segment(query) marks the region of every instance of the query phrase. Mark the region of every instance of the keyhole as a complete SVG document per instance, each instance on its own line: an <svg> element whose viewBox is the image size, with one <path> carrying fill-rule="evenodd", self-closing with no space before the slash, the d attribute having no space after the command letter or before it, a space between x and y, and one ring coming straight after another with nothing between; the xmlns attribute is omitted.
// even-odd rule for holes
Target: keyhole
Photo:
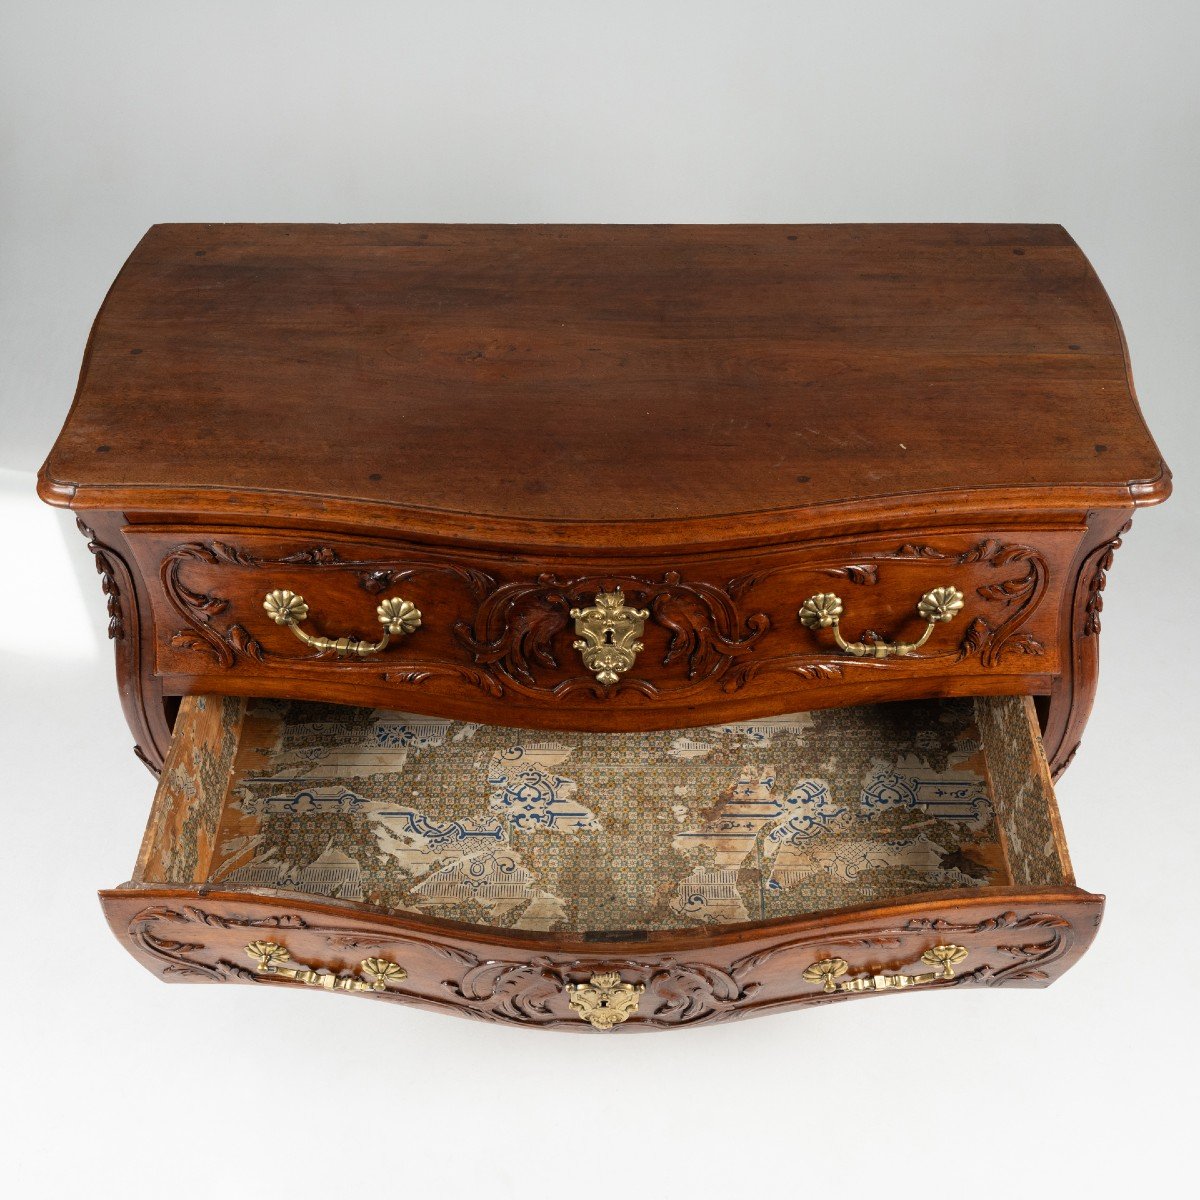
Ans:
<svg viewBox="0 0 1200 1200"><path fill-rule="evenodd" d="M610 628L606 628L604 631L606 645L614 645L614 631Z"/></svg>

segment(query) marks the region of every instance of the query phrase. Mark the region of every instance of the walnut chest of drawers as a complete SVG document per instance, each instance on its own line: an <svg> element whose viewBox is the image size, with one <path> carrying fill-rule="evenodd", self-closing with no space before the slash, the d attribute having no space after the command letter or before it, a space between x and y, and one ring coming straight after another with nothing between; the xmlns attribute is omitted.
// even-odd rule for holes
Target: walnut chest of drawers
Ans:
<svg viewBox="0 0 1200 1200"><path fill-rule="evenodd" d="M1051 784L1077 750L1096 684L1104 579L1135 508L1166 499L1170 476L1139 413L1118 320L1088 261L1060 226L659 226L173 225L151 228L119 274L92 329L74 405L39 478L43 499L75 510L104 585L121 699L141 757L161 779L132 882L100 894L114 933L145 966L168 982L227 982L340 991L508 1022L585 1031L678 1027L900 989L1047 984L1082 955L1098 928L1104 898L1076 887Z"/></svg>

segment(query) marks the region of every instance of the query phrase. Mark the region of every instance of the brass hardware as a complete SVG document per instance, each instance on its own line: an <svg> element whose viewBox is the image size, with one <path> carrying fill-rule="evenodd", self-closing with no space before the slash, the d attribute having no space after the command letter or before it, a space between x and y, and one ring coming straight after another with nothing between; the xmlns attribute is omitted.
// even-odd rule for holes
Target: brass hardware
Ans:
<svg viewBox="0 0 1200 1200"><path fill-rule="evenodd" d="M646 985L623 983L618 972L593 974L587 984L567 983L570 1006L582 1019L588 1021L594 1028L606 1031L623 1022L637 1010L640 998Z"/></svg>
<svg viewBox="0 0 1200 1200"><path fill-rule="evenodd" d="M821 983L823 992L831 993L838 989L834 980L848 971L848 963L843 958L829 958L814 963L805 969L802 976L807 982L815 984Z"/></svg>
<svg viewBox="0 0 1200 1200"><path fill-rule="evenodd" d="M605 686L616 683L621 675L633 666L636 656L644 647L640 640L649 611L625 606L623 590L618 588L612 592L597 592L595 605L584 609L572 608L569 615L575 620L575 630L579 637L572 645L581 652L585 664Z"/></svg>
<svg viewBox="0 0 1200 1200"><path fill-rule="evenodd" d="M954 977L953 966L962 962L967 957L968 950L961 945L947 944L933 947L921 956L921 961L931 966L938 966L939 970L911 975L898 974L890 975L878 973L837 983L836 980L848 971L848 963L844 959L835 957L815 962L803 971L803 977L808 983L821 984L825 993L876 991L907 988Z"/></svg>
<svg viewBox="0 0 1200 1200"><path fill-rule="evenodd" d="M916 642L846 642L840 631L840 619L843 612L843 603L837 595L832 593L819 593L806 600L799 611L800 621L810 630L831 628L838 647L846 654L856 657L886 658L891 656L904 657L913 655L927 641L936 625L952 620L962 608L964 600L962 592L955 586L944 586L932 590L922 595L916 606L918 613L928 623L924 632Z"/></svg>
<svg viewBox="0 0 1200 1200"><path fill-rule="evenodd" d="M273 590L267 594L262 605L275 623L288 627L297 638L306 645L320 652L334 651L338 657L356 656L363 657L378 653L386 648L391 637L406 635L415 631L422 624L422 613L409 601L398 597L385 599L377 607L377 617L384 630L382 638L374 644L351 636L334 639L310 635L299 628L298 623L308 618L309 609L302 596L287 590Z"/></svg>
<svg viewBox="0 0 1200 1200"><path fill-rule="evenodd" d="M363 960L360 964L360 970L368 978L362 979L337 975L329 971L300 967L286 967L282 965L292 960L289 951L279 944L266 941L253 941L246 946L246 953L255 961L258 973L296 980L310 986L318 986L326 990L338 990L352 992L384 992L389 983L402 981L408 977L406 971L396 963L386 959L374 957Z"/></svg>

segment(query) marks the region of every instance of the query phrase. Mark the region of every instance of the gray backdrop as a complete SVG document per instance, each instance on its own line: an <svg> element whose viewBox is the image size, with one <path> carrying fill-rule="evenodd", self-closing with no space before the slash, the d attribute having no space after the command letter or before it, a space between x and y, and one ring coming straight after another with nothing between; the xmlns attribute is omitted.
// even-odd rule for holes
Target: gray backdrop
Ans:
<svg viewBox="0 0 1200 1200"><path fill-rule="evenodd" d="M0 703L6 777L2 866L8 1116L0 1117L6 1172L31 1196L55 1195L72 1178L96 1197L248 1195L285 1178L304 1187L466 1196L773 1193L901 1184L969 1189L975 1196L1161 1189L1188 1160L1195 1112L1195 745L1197 380L1199 373L1200 4L1180 3L489 3L28 3L0 2L0 239ZM671 1036L608 1039L543 1036L287 990L167 989L135 966L104 930L93 889L127 879L153 790L118 711L98 580L70 521L32 501L33 476L69 405L89 323L121 262L149 223L174 220L800 221L1061 221L1089 254L1123 318L1144 410L1177 477L1174 500L1137 518L1105 595L1102 679L1095 717L1059 793L1080 883L1110 896L1096 948L1051 991L897 997Z"/></svg>

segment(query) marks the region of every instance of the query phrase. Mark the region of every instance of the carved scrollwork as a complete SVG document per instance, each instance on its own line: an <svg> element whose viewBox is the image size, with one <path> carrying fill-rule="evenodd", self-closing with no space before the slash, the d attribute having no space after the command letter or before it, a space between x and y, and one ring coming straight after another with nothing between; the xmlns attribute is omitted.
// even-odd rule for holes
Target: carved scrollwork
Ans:
<svg viewBox="0 0 1200 1200"><path fill-rule="evenodd" d="M825 573L834 578L843 578L856 585L874 585L878 580L878 566L873 563L859 563L828 569Z"/></svg>
<svg viewBox="0 0 1200 1200"><path fill-rule="evenodd" d="M922 655L925 659L954 657L959 662L978 654L983 666L995 666L1003 655L1015 653L1036 656L1045 654L1045 646L1031 634L1019 632L1019 627L1028 621L1042 600L1050 576L1045 557L1033 547L987 539L961 551L946 551L924 543L905 543L893 551L836 567L819 568L825 574L866 588L879 584L879 564L889 562L927 562L931 564L982 565L998 570L1011 566L1024 566L1023 572L997 582L977 585L974 592L982 599L1009 611L999 622L978 614L969 622L959 643L943 651ZM849 669L855 674L896 668L869 656L831 658L820 653L802 652L772 658L740 660L726 673L721 687L727 692L736 691L763 674L783 671L810 682L839 681ZM773 570L732 579L726 589L732 595L738 595L764 580ZM865 643L879 642L879 635L870 629L861 636Z"/></svg>
<svg viewBox="0 0 1200 1200"><path fill-rule="evenodd" d="M799 979L817 951L884 950L893 955L902 946L911 946L914 960L930 948L925 941L971 942L971 957L984 959L973 969L936 982L937 987L1037 984L1050 980L1052 967L1073 948L1074 931L1070 920L1054 914L1005 911L979 921L956 922L938 918L914 918L894 927L856 931L843 936L815 931L741 957L725 968L709 962L678 961L670 957L583 960L547 954L521 959L481 959L468 951L416 933L374 933L360 927L327 926L287 913L252 916L216 914L193 904L148 906L131 917L128 933L136 948L166 977L262 984L263 978L195 939L206 929L271 931L270 941L288 941L277 934L295 930L339 950L377 950L389 957L433 954L454 966L454 977L440 983L442 997L426 993L407 997L421 1004L488 1021L571 1030L587 1030L570 1004L573 986L605 973L638 991L638 1008L621 1027L669 1028L714 1023L755 1012L814 1005L838 999L815 988L777 993L781 979ZM765 967L782 956L796 959L775 972L776 997L763 1001ZM375 993L383 1000L402 1001L405 993ZM191 937L175 930L184 927L195 931Z"/></svg>
<svg viewBox="0 0 1200 1200"><path fill-rule="evenodd" d="M485 1019L572 1029L580 1028L576 1017L568 1015L568 987L600 973L610 973L644 990L636 1017L630 1016L629 1024L661 1028L717 1022L731 1017L759 990L756 982L743 987L731 974L711 964L694 962L617 960L599 962L559 961L544 955L525 962L486 961L465 972L460 980L443 983L448 993L473 1005L472 1015Z"/></svg>
<svg viewBox="0 0 1200 1200"><path fill-rule="evenodd" d="M167 977L191 977L219 982L231 980L257 984L263 982L263 976L219 956L211 963L198 960L195 953L209 949L205 943L161 936L160 924L197 926L226 930L268 930L281 932L294 931L320 937L332 948L357 950L386 946L421 947L466 968L478 965L479 960L468 952L442 943L411 936L374 935L360 928L319 926L296 914L285 913L256 916L231 916L184 904L176 906L156 905L140 910L130 920L128 935L136 947L160 964L160 973Z"/></svg>
<svg viewBox="0 0 1200 1200"><path fill-rule="evenodd" d="M719 677L739 654L749 651L771 624L766 613L754 613L742 620L730 591L705 582L685 583L677 571L667 571L658 580L625 576L560 579L552 574L542 574L533 581L513 581L497 587L483 600L473 622L458 621L454 633L478 663L493 673L506 685L527 693L560 696L583 690L603 697L629 688L651 697L659 695L659 688L644 678L626 674L616 684L604 685L590 675L574 675L551 687L538 683L537 669L556 670L560 667L554 644L568 626L570 610L588 606L597 592L620 588L628 605L649 610L650 619L668 632L668 645L662 661L664 667L685 659L687 680L696 683Z"/></svg>
<svg viewBox="0 0 1200 1200"><path fill-rule="evenodd" d="M347 559L330 546L314 546L279 557L258 557L222 541L178 545L163 557L159 573L167 599L186 625L169 638L172 648L208 653L226 670L242 658L259 662L317 658L319 654L284 656L268 651L240 622L224 625L215 620L228 612L232 603L227 597L190 586L182 576L189 563L260 570L283 566L297 566L353 572L362 588L373 595L425 573L448 574L464 582L476 602L495 584L485 572L455 564L431 563L401 568L386 566L372 560ZM481 672L459 664L433 661L415 663L406 659L404 667L384 674L391 682L420 683L439 674L452 674L494 696L501 694L495 682Z"/></svg>
<svg viewBox="0 0 1200 1200"><path fill-rule="evenodd" d="M974 591L981 598L1011 610L1005 620L994 626L986 617L978 616L971 621L960 644L958 656L960 660L978 652L984 666L996 666L1003 654L1012 652L1040 656L1046 651L1042 643L1027 633L1017 636L1017 629L1028 620L1040 603L1048 583L1049 571L1044 555L1032 547L988 539L956 555L939 551L928 545L905 544L890 559L927 559L963 565L979 564L998 569L1011 565L1024 565L1023 573L995 583L979 585Z"/></svg>
<svg viewBox="0 0 1200 1200"><path fill-rule="evenodd" d="M129 938L147 954L165 965L161 968L163 976L199 978L219 982L231 976L253 975L239 968L232 972L226 969L231 964L212 965L198 961L191 955L206 948L204 943L161 937L153 928L160 922L207 925L224 929L239 928L303 929L308 927L302 918L292 915L273 915L250 918L229 917L190 906L175 907L155 906L143 910L134 917L129 928Z"/></svg>
<svg viewBox="0 0 1200 1200"><path fill-rule="evenodd" d="M550 1003L564 991L565 979L554 967L551 958L536 957L527 962L484 961L466 970L460 979L444 981L442 987L451 995L470 1004L473 1015L486 1019L524 1023L575 1025L574 1020L564 1016L554 1020L549 1008Z"/></svg>
<svg viewBox="0 0 1200 1200"><path fill-rule="evenodd" d="M1066 955L1074 943L1074 933L1070 922L1056 915L1036 913L1020 917L1010 911L975 924L958 924L939 919L912 919L904 928L916 932L929 932L939 935L949 932L986 933L1003 930L1050 930L1050 936L1047 940L1020 944L997 943L996 950L1015 961L998 967L987 963L955 977L951 983L956 986L965 982L991 987L1023 982L1043 982L1049 980L1050 975L1046 968Z"/></svg>
<svg viewBox="0 0 1200 1200"><path fill-rule="evenodd" d="M164 557L160 567L160 576L167 599L187 624L187 629L175 632L169 641L173 648L208 652L214 656L221 667L230 668L239 654L261 662L264 654L261 644L239 623L222 629L213 625L213 619L228 610L230 602L227 598L190 587L181 579L181 570L187 562L200 562L208 565L259 566L259 561L225 542L207 543L191 543L179 546Z"/></svg>
<svg viewBox="0 0 1200 1200"><path fill-rule="evenodd" d="M694 963L678 963L651 975L649 986L659 1004L647 1022L658 1027L702 1023L715 1023L737 1015L738 1009L754 997L761 985L756 982L742 983L732 974L710 964Z"/></svg>
<svg viewBox="0 0 1200 1200"><path fill-rule="evenodd" d="M721 686L724 692L735 692L757 677L770 672L785 671L802 680L813 682L830 682L840 680L844 674L843 661L811 661L811 656L801 655L792 655L784 657L746 662L738 665L727 674ZM885 663L875 660L853 660L854 667L883 668Z"/></svg>

